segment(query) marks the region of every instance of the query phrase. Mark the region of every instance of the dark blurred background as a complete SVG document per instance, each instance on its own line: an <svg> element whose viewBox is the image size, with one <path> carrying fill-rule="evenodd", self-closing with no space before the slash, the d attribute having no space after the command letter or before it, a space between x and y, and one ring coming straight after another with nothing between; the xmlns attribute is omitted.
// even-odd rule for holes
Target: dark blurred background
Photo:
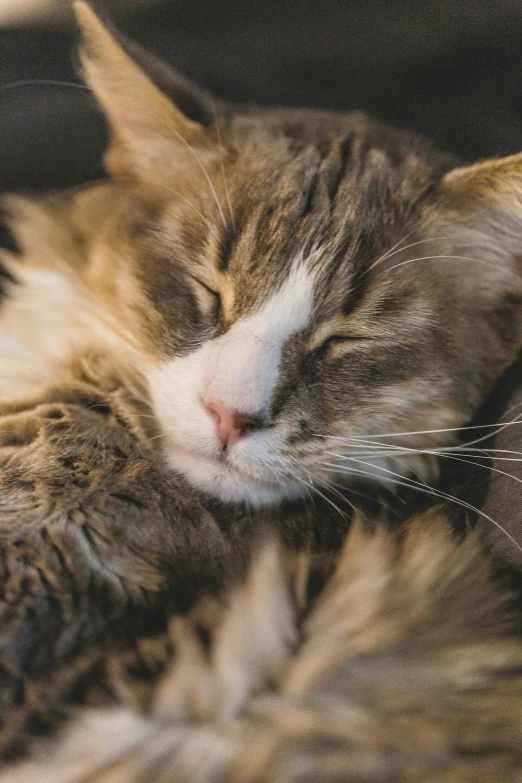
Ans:
<svg viewBox="0 0 522 783"><path fill-rule="evenodd" d="M110 15L122 30L222 97L262 104L304 105L342 110L361 108L386 121L424 134L442 148L466 159L522 151L522 0L319 0L150 0L141 7L137 0L106 9L116 1L101 2L101 11ZM75 184L98 176L105 135L103 120L86 92L70 87L46 84L3 86L29 79L76 80L73 53L75 33L62 0L61 13L26 17L22 23L19 14L5 14L0 39L0 190L53 188ZM12 5L17 0L0 0L0 25L2 21L2 4ZM37 0L51 5L59 0ZM18 10L26 0L18 0Z"/></svg>

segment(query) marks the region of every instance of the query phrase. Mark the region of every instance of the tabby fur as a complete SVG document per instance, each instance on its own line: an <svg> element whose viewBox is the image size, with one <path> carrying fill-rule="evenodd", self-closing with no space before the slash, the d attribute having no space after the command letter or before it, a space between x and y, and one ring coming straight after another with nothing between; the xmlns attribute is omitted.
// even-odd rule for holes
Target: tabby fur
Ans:
<svg viewBox="0 0 522 783"><path fill-rule="evenodd" d="M381 500L389 485L437 483L438 451L456 442L458 428L469 422L522 344L522 155L463 167L420 140L359 115L218 106L214 118L206 97L187 117L177 105L198 105L189 83L174 76L169 91L164 73L134 45L117 43L84 2L75 4L83 33L82 60L85 78L108 117L112 138L106 159L111 180L39 201L11 197L6 204L21 253L3 256L11 276L0 312L2 367L0 378L0 676L0 751L5 761L33 751L33 735L56 728L76 704L91 704L37 760L5 769L0 780L158 782L459 781L522 781L521 650L512 596L468 529L460 539L450 531L447 508L395 524ZM365 481L373 510L349 527L355 481ZM232 412L237 441L219 434L215 402ZM308 491L321 499L310 506Z"/></svg>
<svg viewBox="0 0 522 783"><path fill-rule="evenodd" d="M173 618L165 636L142 645L132 656L109 658L108 667L119 706L80 711L54 746L0 776L1 783L195 783L381 783L392 781L434 783L514 783L522 778L522 648L515 627L509 593L492 583L490 566L473 535L456 542L442 513L434 511L407 524L400 537L381 526L370 533L359 521L352 526L335 572L320 597L310 604L305 593L311 565L309 558L285 553L275 542L265 542L257 553L246 583L218 602L203 602L186 618ZM145 675L164 666L169 642L176 651L169 669L152 688Z"/></svg>

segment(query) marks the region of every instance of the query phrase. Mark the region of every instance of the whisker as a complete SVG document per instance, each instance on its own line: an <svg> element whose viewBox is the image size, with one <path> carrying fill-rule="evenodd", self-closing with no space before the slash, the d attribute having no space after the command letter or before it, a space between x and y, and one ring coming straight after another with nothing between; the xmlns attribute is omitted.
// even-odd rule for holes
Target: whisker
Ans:
<svg viewBox="0 0 522 783"><path fill-rule="evenodd" d="M336 487L344 492L348 492L350 495L354 495L370 501L374 502L376 498L370 495L341 484L335 484L332 482L330 482L331 486L335 486Z"/></svg>
<svg viewBox="0 0 522 783"><path fill-rule="evenodd" d="M439 447L438 448L445 451L461 451L483 441L491 438L496 435L507 427L516 424L522 423L521 419L516 419L497 425L478 425L478 429L484 429L486 426L496 431L490 432L478 438L463 442L458 444ZM392 444L380 443L374 439L369 442L389 448L393 448ZM360 440L361 444L366 441ZM467 429L474 429L474 427L470 427ZM409 448L404 446L401 448Z"/></svg>
<svg viewBox="0 0 522 783"><path fill-rule="evenodd" d="M401 267L418 261L429 260L435 260L439 259L444 260L464 260L473 262L487 266L494 267L493 263L484 259L479 259L471 257L459 255L433 255L429 256L419 257L403 261L390 267L385 268L382 273L390 272ZM505 272L514 275L517 274L506 268L505 267Z"/></svg>
<svg viewBox="0 0 522 783"><path fill-rule="evenodd" d="M348 520L347 515L329 498L325 495L312 483L308 483L301 478L297 475L293 476L301 483L313 492L314 492L333 507L347 522ZM313 480L313 476L309 475Z"/></svg>
<svg viewBox="0 0 522 783"><path fill-rule="evenodd" d="M522 462L522 452L508 449L483 449L467 448L465 443L459 446L437 447L430 447L423 449L415 447L367 442L366 449L370 450L366 453L363 449L357 450L359 443L350 449L349 455L359 456L363 456L367 453L368 456L392 456L396 455L400 456L417 453L449 456L447 452L457 453L466 456L470 456L476 459L494 460L513 462ZM520 457L513 457L497 456L501 454L516 454Z"/></svg>
<svg viewBox="0 0 522 783"><path fill-rule="evenodd" d="M144 446L155 440L166 437L165 436L166 432L163 432L159 434L146 439L142 441L140 441L140 445Z"/></svg>
<svg viewBox="0 0 522 783"><path fill-rule="evenodd" d="M322 498L328 503L339 513L342 518L349 522L349 520L345 512L340 509L334 502L318 489L315 485L311 485L311 490Z"/></svg>
<svg viewBox="0 0 522 783"><path fill-rule="evenodd" d="M156 119L166 126L185 145L196 161L202 172L206 180L213 195L221 217L224 227L227 228L227 224L225 216L217 195L216 190L208 173L200 158L195 151L192 146L180 133L160 116L154 115Z"/></svg>
<svg viewBox="0 0 522 783"><path fill-rule="evenodd" d="M413 454L421 454L451 457L444 449L426 449L402 447L398 446L394 448L390 446L388 449L381 449L377 446L368 446L366 451L353 449L347 452L348 456L367 457L394 457L407 456ZM465 457L472 457L478 460L491 460L513 462L522 462L522 457L503 457L499 456L495 453L488 453L486 449L472 450L474 449L458 451L453 449L451 451ZM501 449L497 450L490 450L493 452L522 454L522 452L505 452ZM475 463L478 467L482 463ZM331 452L323 452L328 454Z"/></svg>
<svg viewBox="0 0 522 783"><path fill-rule="evenodd" d="M209 219L209 216L205 215L194 203L179 191L166 185L163 183L155 182L148 180L143 181L155 187L160 187L168 192L173 194L196 212L209 231L209 234L217 241L219 241L219 237Z"/></svg>
<svg viewBox="0 0 522 783"><path fill-rule="evenodd" d="M314 487L314 481L319 481L322 487L327 491L331 492L343 502L348 504L353 511L356 512L356 508L346 495L342 493L330 482L309 472L308 474L312 483L311 486Z"/></svg>
<svg viewBox="0 0 522 783"><path fill-rule="evenodd" d="M406 478L389 470L383 468L381 469L392 475L399 476L400 480L394 480L394 484L408 488L414 489L422 493L429 495L433 495L442 499L448 500L479 515L491 523L505 534L508 539L513 543L520 552L522 552L522 547L506 529L486 513L467 502L454 496L437 489L432 488L411 479ZM362 471L355 468L339 468L335 464L329 463L320 463L327 467L337 469L338 472L347 474L354 473L366 476L375 480L375 475L367 471ZM373 467L370 463L366 463L358 460L353 460L361 464Z"/></svg>
<svg viewBox="0 0 522 783"><path fill-rule="evenodd" d="M414 247L428 242L437 241L441 241L447 238L443 236L427 238L411 243L405 246L399 246L411 233L398 242L388 251L374 262L365 270L364 274L369 273L374 267L400 252L403 252Z"/></svg>
<svg viewBox="0 0 522 783"><path fill-rule="evenodd" d="M478 459L491 459L516 462L522 461L522 452L508 449L472 449L465 450L463 453L471 452L471 455ZM496 456L499 454L516 454L520 457L506 457Z"/></svg>
<svg viewBox="0 0 522 783"><path fill-rule="evenodd" d="M313 496L311 485L304 480L296 473L290 476L294 479L299 483L302 484L306 492L306 497L311 503L311 508L314 509L316 504L315 503L315 499Z"/></svg>
<svg viewBox="0 0 522 783"><path fill-rule="evenodd" d="M392 246L373 263L364 273L365 274L371 271L372 268L397 252L406 248L400 247L404 241L405 241L412 235L412 230L405 235L397 242Z"/></svg>
<svg viewBox="0 0 522 783"><path fill-rule="evenodd" d="M392 438L417 435L449 433L456 432L466 432L470 430L478 430L490 429L497 430L476 441L470 442L467 445L477 442L493 435L509 426L516 424L522 424L522 419L515 419L506 422L491 424L484 424L459 427L433 429L413 431L404 431L373 434L366 434L348 437L316 433L313 433L313 437L336 440L347 441L359 441L367 439L375 442L375 438ZM513 407L521 407L521 403Z"/></svg>
<svg viewBox="0 0 522 783"><path fill-rule="evenodd" d="M57 86L81 90L89 92L91 91L86 85L79 83L48 79L22 79L2 85L0 85L0 91L6 91L12 89L28 86Z"/></svg>
<svg viewBox="0 0 522 783"><path fill-rule="evenodd" d="M482 464L466 458L452 454L445 454L444 452L432 450L408 449L409 450L399 452L399 456L407 456L411 454L417 454L422 455L426 454L461 462L486 469L512 479L522 484L522 479L514 475L495 467ZM398 452L392 451L393 452L380 453L376 454L371 452L368 456L373 458L377 456L385 456L395 458ZM342 460L345 459L345 455L341 455L330 452L325 452L328 456L332 456ZM353 458L359 458L366 455L362 454L354 454ZM347 457L347 459L352 459L351 455Z"/></svg>
<svg viewBox="0 0 522 783"><path fill-rule="evenodd" d="M223 182L230 218L234 232L236 227L231 202L230 194L227 183L224 162L221 134L217 113L212 95L208 92L208 96L214 117L214 128L215 126L218 141L218 145L220 153L220 163Z"/></svg>

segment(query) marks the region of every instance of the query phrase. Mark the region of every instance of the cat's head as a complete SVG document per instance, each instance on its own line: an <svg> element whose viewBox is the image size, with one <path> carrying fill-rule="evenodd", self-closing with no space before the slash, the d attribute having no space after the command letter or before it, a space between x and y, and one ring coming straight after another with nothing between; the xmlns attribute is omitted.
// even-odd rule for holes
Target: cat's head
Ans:
<svg viewBox="0 0 522 783"><path fill-rule="evenodd" d="M434 457L408 452L408 448L429 449L448 442L476 410L504 368L514 360L522 340L522 156L460 168L416 137L387 128L365 117L297 110L223 109L213 118L205 97L198 112L204 123L189 119L112 38L84 3L76 4L84 38L82 60L85 78L108 118L112 139L106 161L114 181L79 197L97 205L89 228L82 233L79 273L137 351L134 360L147 382L166 460L197 487L223 499L257 504L294 496L366 473L388 480L412 471L429 480ZM400 450L397 460L379 442Z"/></svg>

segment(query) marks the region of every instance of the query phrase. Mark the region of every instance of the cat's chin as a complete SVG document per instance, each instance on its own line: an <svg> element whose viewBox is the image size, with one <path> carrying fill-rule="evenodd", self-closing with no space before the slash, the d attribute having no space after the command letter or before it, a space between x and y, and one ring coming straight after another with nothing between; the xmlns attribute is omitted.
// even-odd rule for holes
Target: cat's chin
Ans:
<svg viewBox="0 0 522 783"><path fill-rule="evenodd" d="M298 499L303 493L302 486L290 483L270 483L255 479L243 473L226 463L193 453L186 449L179 447L170 447L167 451L165 456L170 467L185 478L192 486L224 502L237 503L246 503L256 507L275 504L285 500Z"/></svg>

